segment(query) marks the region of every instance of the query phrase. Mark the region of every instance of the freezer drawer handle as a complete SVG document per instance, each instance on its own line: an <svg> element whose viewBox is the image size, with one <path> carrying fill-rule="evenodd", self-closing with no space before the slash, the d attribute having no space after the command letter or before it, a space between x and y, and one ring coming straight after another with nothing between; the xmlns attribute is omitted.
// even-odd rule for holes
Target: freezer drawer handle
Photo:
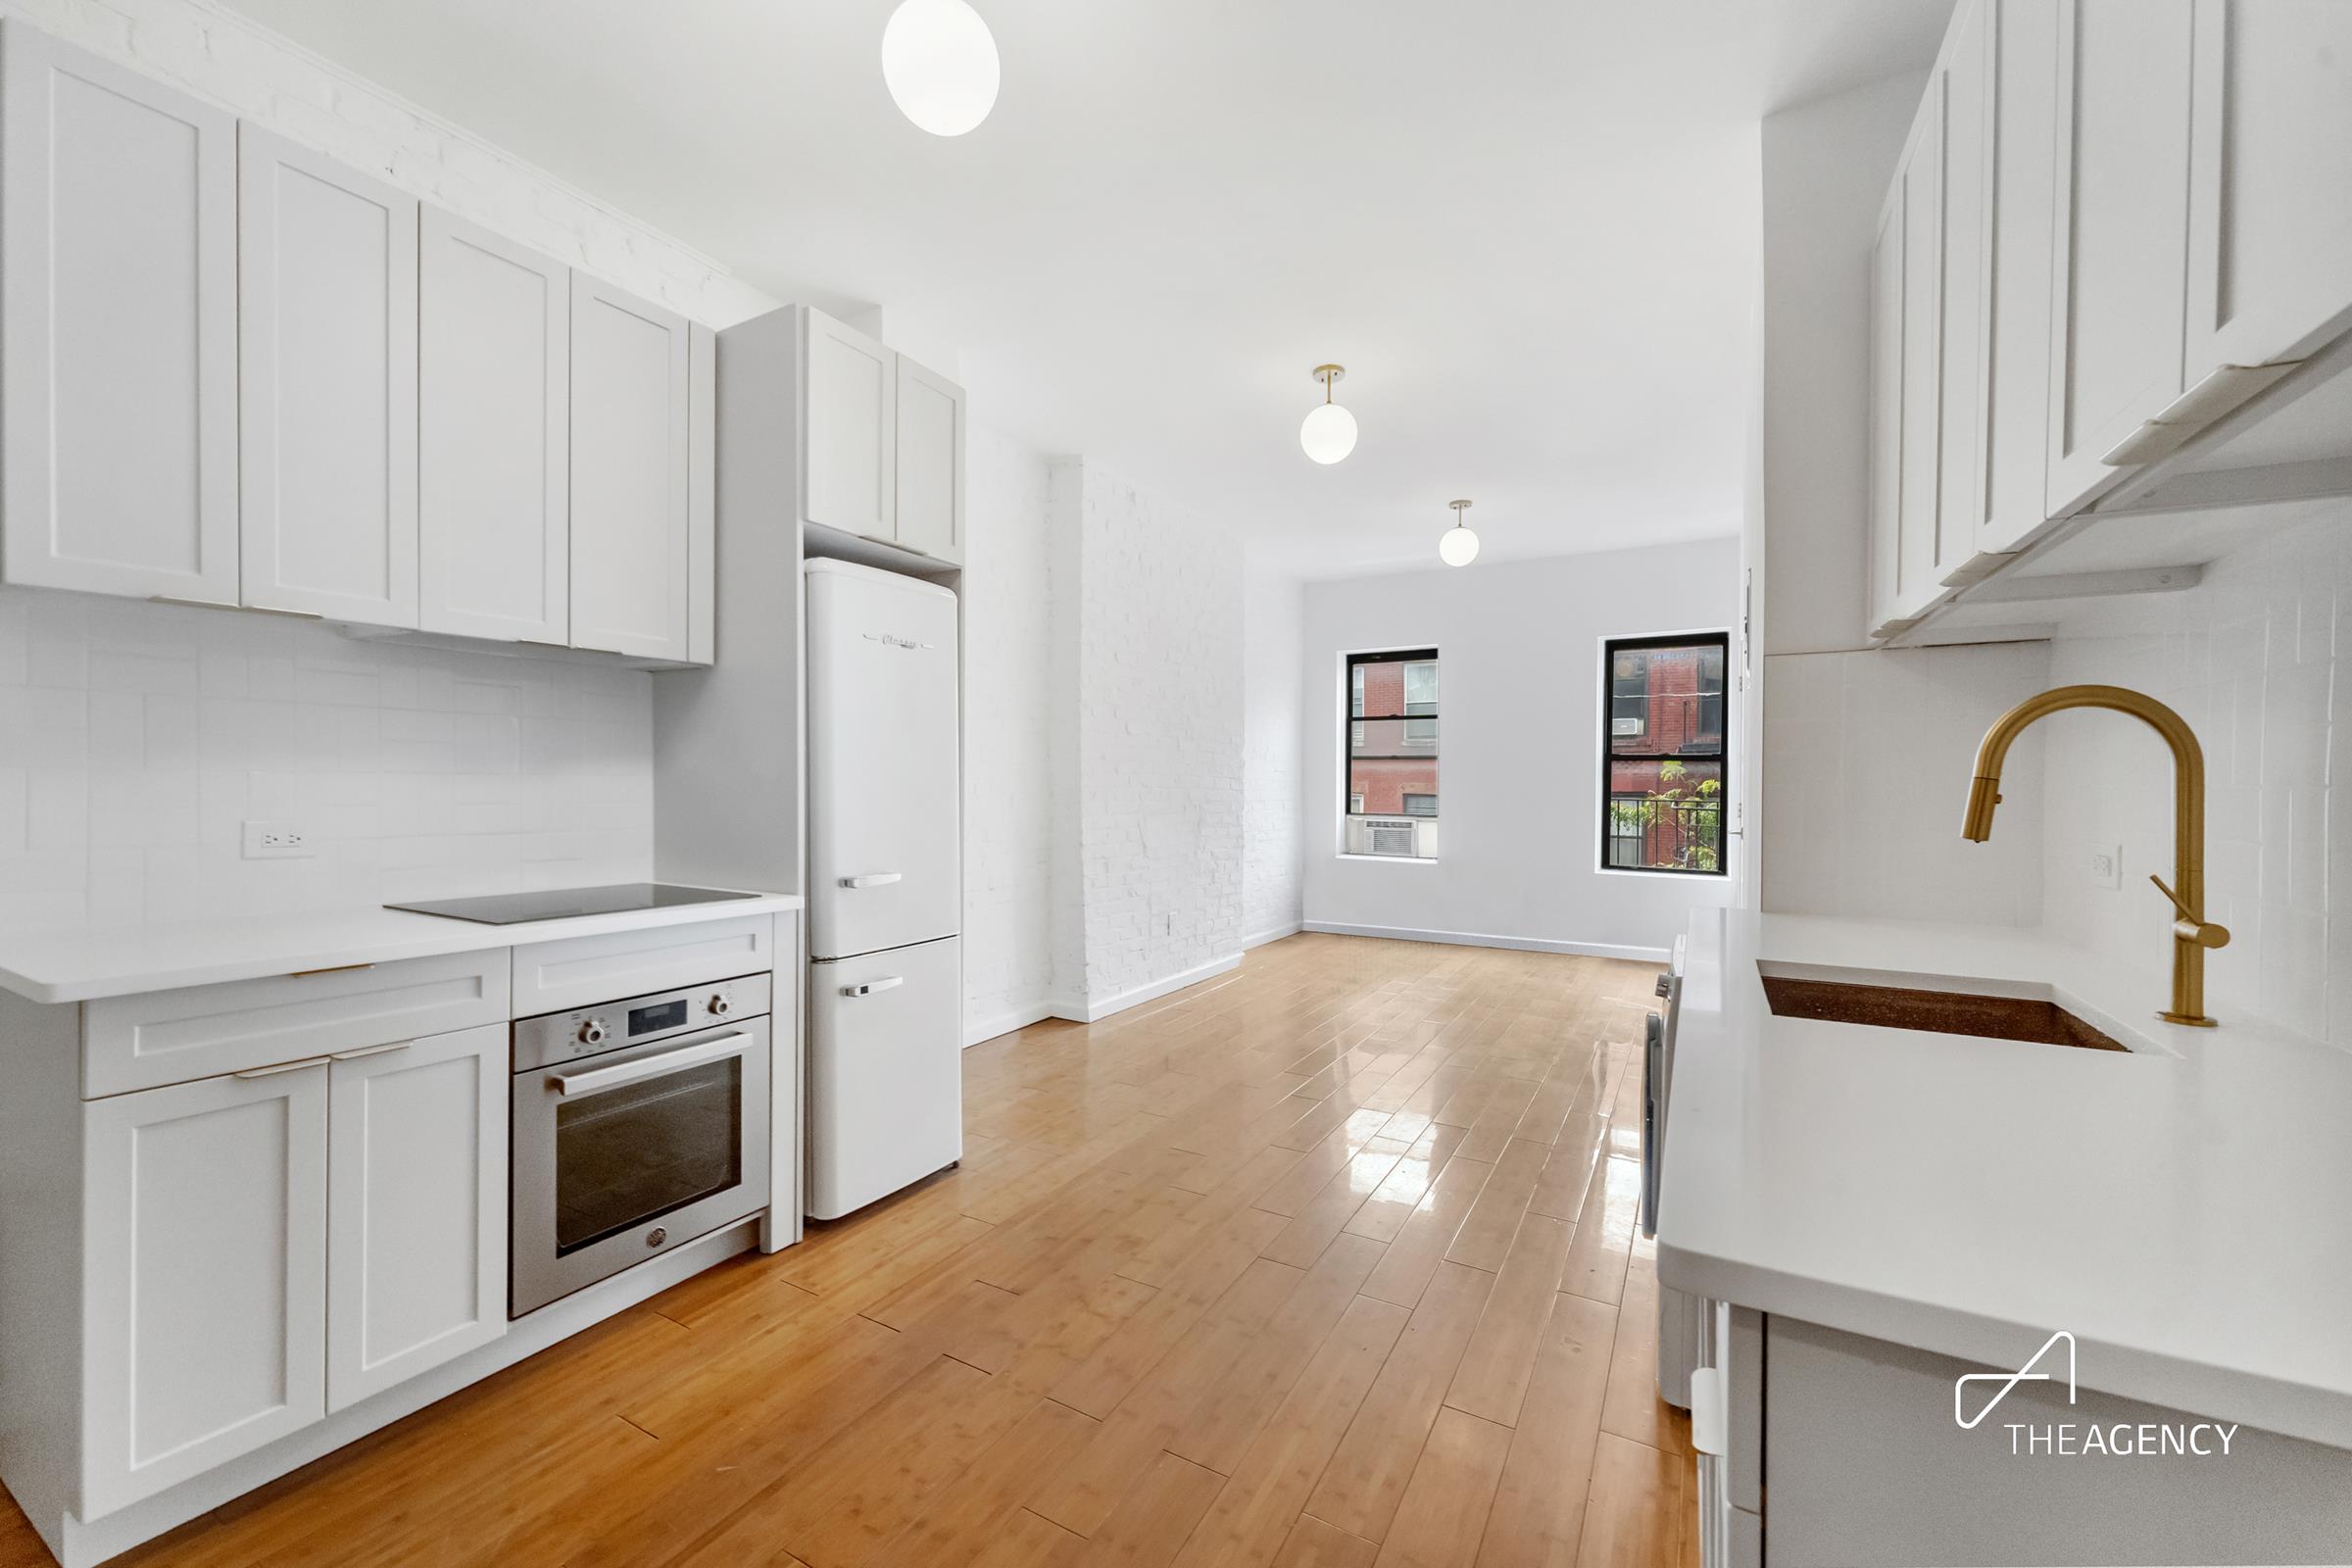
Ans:
<svg viewBox="0 0 2352 1568"><path fill-rule="evenodd" d="M750 1033L734 1032L684 1048L602 1068L552 1075L552 1086L560 1097L581 1097L742 1054L751 1048L754 1038Z"/></svg>
<svg viewBox="0 0 2352 1568"><path fill-rule="evenodd" d="M896 988L904 984L904 976L893 976L878 980L841 987L841 992L845 997L859 998Z"/></svg>
<svg viewBox="0 0 2352 1568"><path fill-rule="evenodd" d="M839 878L839 885L844 889L858 890L897 883L903 880L903 873L885 872Z"/></svg>

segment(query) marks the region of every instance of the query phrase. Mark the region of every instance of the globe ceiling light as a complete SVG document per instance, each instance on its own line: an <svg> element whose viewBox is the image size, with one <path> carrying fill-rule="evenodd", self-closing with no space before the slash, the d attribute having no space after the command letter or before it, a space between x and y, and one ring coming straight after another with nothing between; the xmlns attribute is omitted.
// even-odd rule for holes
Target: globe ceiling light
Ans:
<svg viewBox="0 0 2352 1568"><path fill-rule="evenodd" d="M998 50L987 24L965 0L903 0L889 18L882 39L882 63L887 89L902 112L918 127L942 138L962 135L979 125L993 109L1000 87L1001 68Z"/></svg>
<svg viewBox="0 0 2352 1568"><path fill-rule="evenodd" d="M1439 550L1442 560L1450 566L1464 566L1475 561L1479 553L1480 543L1478 535L1467 527L1462 515L1473 503L1468 500L1456 500L1448 504L1455 513L1455 524L1442 535Z"/></svg>
<svg viewBox="0 0 2352 1568"><path fill-rule="evenodd" d="M1326 401L1309 412L1300 428L1300 444L1306 455L1319 464L1334 465L1346 459L1355 448L1358 433L1356 420L1349 412L1332 401L1332 385L1345 376L1345 368L1336 364L1316 367L1313 374L1325 387Z"/></svg>

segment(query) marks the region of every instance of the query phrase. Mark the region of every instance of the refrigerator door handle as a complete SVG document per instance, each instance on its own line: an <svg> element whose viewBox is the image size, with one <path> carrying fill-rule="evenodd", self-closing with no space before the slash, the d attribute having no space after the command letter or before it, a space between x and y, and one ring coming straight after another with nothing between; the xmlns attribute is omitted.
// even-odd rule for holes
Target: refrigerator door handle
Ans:
<svg viewBox="0 0 2352 1568"><path fill-rule="evenodd" d="M858 890L897 883L903 880L903 872L884 872L839 878L839 885L845 889Z"/></svg>
<svg viewBox="0 0 2352 1568"><path fill-rule="evenodd" d="M883 979L841 987L841 995L851 998L859 998L896 988L904 984L904 976L892 976Z"/></svg>

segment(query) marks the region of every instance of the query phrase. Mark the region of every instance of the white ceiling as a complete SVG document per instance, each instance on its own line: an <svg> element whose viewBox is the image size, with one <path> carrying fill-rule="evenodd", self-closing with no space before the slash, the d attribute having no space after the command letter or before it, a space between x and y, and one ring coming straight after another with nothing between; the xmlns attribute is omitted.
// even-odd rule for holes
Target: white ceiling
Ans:
<svg viewBox="0 0 2352 1568"><path fill-rule="evenodd" d="M1432 563L1450 498L1468 495L1491 561L1732 532L1741 496L1750 307L1758 286L1756 122L1769 110L1930 61L1951 0L978 0L1004 60L999 108L971 136L939 141L900 118L880 81L878 41L889 0L234 0L237 9L705 251L778 297L882 303L894 334L954 348L978 419L1046 451L1079 453L1243 531L1283 564L1320 576ZM1340 394L1363 428L1356 455L1331 469L1305 460L1296 439L1324 360L1349 367Z"/></svg>

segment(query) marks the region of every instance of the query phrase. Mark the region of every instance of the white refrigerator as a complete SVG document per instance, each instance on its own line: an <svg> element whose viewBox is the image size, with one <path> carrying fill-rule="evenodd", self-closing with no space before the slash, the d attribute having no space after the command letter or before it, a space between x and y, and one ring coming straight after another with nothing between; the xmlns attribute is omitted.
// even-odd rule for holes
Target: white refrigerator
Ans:
<svg viewBox="0 0 2352 1568"><path fill-rule="evenodd" d="M849 563L818 559L806 562L808 659L808 1215L837 1219L959 1160L961 1153L960 1036L961 1024L957 600L950 590L922 580Z"/></svg>

